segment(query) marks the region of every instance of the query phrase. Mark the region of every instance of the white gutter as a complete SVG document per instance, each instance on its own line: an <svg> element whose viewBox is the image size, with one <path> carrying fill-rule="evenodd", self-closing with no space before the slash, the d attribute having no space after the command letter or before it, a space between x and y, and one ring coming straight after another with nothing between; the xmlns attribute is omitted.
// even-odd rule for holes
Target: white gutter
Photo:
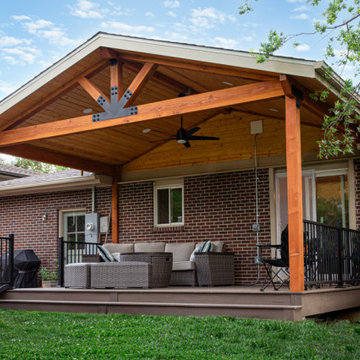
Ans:
<svg viewBox="0 0 360 360"><path fill-rule="evenodd" d="M99 175L88 175L79 177L65 178L47 181L46 180L29 183L22 184L6 185L1 186L1 181L0 184L0 197L19 195L28 194L39 193L54 192L67 191L92 188L94 186L104 186L111 185L112 181L111 177L107 176Z"/></svg>

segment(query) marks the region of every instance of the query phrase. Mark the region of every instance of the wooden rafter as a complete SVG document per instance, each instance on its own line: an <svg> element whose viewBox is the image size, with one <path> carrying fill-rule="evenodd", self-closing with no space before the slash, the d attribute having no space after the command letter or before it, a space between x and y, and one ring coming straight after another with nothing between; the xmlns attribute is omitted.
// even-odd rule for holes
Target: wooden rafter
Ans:
<svg viewBox="0 0 360 360"><path fill-rule="evenodd" d="M157 65L153 63L145 63L141 69L137 74L131 83L128 88L132 93L132 94L131 98L127 101L125 106L128 107L132 106L132 105L143 88L148 80L156 69Z"/></svg>
<svg viewBox="0 0 360 360"><path fill-rule="evenodd" d="M106 164L93 160L76 156L77 155L67 155L65 154L28 144L22 144L17 146L5 147L1 147L0 152L2 153L14 156L22 157L38 161L45 162L49 162L50 159L52 164L64 166L68 167L106 175L113 176L116 171L116 167L113 165Z"/></svg>
<svg viewBox="0 0 360 360"><path fill-rule="evenodd" d="M31 107L14 118L4 124L0 125L0 131L13 128L32 116L54 102L62 96L74 88L78 85L78 80L86 76L91 76L96 73L102 70L107 66L108 62L103 60L102 61L94 65L85 71L75 78L61 86L61 87L52 93L49 94L43 99L34 106Z"/></svg>
<svg viewBox="0 0 360 360"><path fill-rule="evenodd" d="M88 93L96 102L101 95L109 104L110 102L110 101L106 95L95 85L88 79L85 77L81 77L83 78L78 79L78 82L87 93Z"/></svg>
<svg viewBox="0 0 360 360"><path fill-rule="evenodd" d="M120 99L121 95L123 92L123 63L118 62L116 59L112 59L110 65L110 87L114 87L116 86L118 90L118 102Z"/></svg>
<svg viewBox="0 0 360 360"><path fill-rule="evenodd" d="M245 85L219 90L151 103L149 104L139 105L137 114L133 115L96 122L92 122L92 116L90 115L31 126L10 130L0 133L0 146L14 145L26 142L85 132L109 128L127 124L141 122L199 111L208 110L244 103L274 98L284 95L280 81L271 81Z"/></svg>
<svg viewBox="0 0 360 360"><path fill-rule="evenodd" d="M203 63L187 61L182 61L178 59L172 59L159 56L143 55L128 54L122 53L121 54L113 50L106 48L101 48L101 52L103 57L108 59L114 57L115 53L120 61L151 62L166 66L210 73L216 73L220 75L225 75L234 76L249 80L266 81L276 80L277 76L276 74L260 74L257 72L250 70L247 71L229 67L226 68L208 63Z"/></svg>

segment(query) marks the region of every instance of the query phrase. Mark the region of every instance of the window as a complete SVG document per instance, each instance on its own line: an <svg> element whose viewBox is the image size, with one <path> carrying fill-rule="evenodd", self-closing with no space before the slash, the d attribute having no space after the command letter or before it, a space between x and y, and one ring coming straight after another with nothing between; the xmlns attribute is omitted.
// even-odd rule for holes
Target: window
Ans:
<svg viewBox="0 0 360 360"><path fill-rule="evenodd" d="M70 242L74 242L71 244L69 244L69 249L75 249L76 247L75 242L81 243L85 243L85 212L81 211L76 211L72 212L68 212L64 213L64 240ZM82 247L80 246L77 248L79 249Z"/></svg>
<svg viewBox="0 0 360 360"><path fill-rule="evenodd" d="M154 192L154 221L156 226L166 226L183 225L183 183L176 182L172 183L167 183L159 182L155 183Z"/></svg>
<svg viewBox="0 0 360 360"><path fill-rule="evenodd" d="M320 222L330 225L349 227L349 211L348 180L347 169L332 169L328 170L306 170L302 172L303 198L303 219ZM282 231L288 223L287 198L287 178L286 173L278 173L276 176L276 202L277 238L279 242L280 236Z"/></svg>

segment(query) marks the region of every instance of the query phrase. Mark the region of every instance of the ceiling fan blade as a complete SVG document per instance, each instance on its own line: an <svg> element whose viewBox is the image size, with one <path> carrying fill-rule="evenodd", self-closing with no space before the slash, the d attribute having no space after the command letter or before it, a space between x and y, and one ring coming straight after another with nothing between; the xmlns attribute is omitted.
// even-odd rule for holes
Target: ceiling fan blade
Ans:
<svg viewBox="0 0 360 360"><path fill-rule="evenodd" d="M221 140L217 137L201 136L191 136L187 139L190 140Z"/></svg>
<svg viewBox="0 0 360 360"><path fill-rule="evenodd" d="M190 141L186 141L186 143L184 143L184 145L186 148L190 148L191 146L189 142Z"/></svg>
<svg viewBox="0 0 360 360"><path fill-rule="evenodd" d="M199 130L201 129L199 127L195 127L191 129L186 132L190 135L191 135L198 131Z"/></svg>

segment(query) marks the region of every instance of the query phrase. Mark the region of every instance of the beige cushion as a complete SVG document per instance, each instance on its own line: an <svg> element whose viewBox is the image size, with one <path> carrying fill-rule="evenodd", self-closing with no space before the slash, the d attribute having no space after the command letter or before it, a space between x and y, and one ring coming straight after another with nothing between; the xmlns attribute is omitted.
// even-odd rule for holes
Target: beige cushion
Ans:
<svg viewBox="0 0 360 360"><path fill-rule="evenodd" d="M134 252L164 252L165 248L165 243L163 242L156 242L148 243L145 242L141 243L135 243L134 248Z"/></svg>
<svg viewBox="0 0 360 360"><path fill-rule="evenodd" d="M213 243L213 248L212 252L221 252L223 251L223 247L224 243L223 241L211 241L212 245ZM196 247L201 246L205 243L203 242L201 242L196 244Z"/></svg>
<svg viewBox="0 0 360 360"><path fill-rule="evenodd" d="M166 243L165 248L165 252L169 252L173 253L173 260L174 262L181 261L188 261L190 260L190 256L193 251L195 247L195 243Z"/></svg>
<svg viewBox="0 0 360 360"><path fill-rule="evenodd" d="M173 262L173 266L172 270L175 271L182 271L191 270L195 270L195 263L192 261L176 261L178 262Z"/></svg>
<svg viewBox="0 0 360 360"><path fill-rule="evenodd" d="M121 243L117 244L113 243L107 243L102 246L105 248L111 253L133 253L134 251L134 244L130 243Z"/></svg>

